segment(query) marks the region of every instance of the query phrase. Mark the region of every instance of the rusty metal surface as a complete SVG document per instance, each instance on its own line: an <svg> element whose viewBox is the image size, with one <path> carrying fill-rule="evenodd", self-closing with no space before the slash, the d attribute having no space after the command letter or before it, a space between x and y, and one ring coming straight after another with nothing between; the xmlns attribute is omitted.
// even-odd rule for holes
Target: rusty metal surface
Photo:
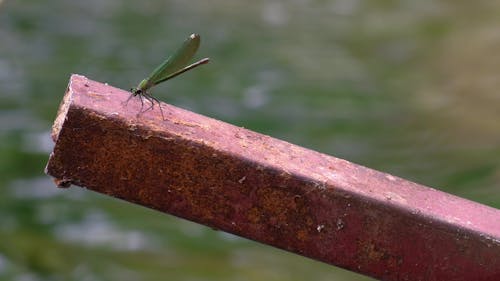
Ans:
<svg viewBox="0 0 500 281"><path fill-rule="evenodd" d="M383 280L500 280L500 210L463 199L399 178L200 115L163 103L164 121L158 108L140 113L141 104L138 98L132 99L127 106L122 105L130 93L73 74L53 128L53 138L56 143L45 172L56 178L59 185L66 186L70 183L203 224Z"/></svg>

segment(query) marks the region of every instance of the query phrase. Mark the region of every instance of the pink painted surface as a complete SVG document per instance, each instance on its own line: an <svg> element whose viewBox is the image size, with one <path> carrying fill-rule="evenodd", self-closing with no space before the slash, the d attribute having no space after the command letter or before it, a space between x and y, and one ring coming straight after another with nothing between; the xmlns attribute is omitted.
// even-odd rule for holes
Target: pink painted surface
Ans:
<svg viewBox="0 0 500 281"><path fill-rule="evenodd" d="M122 103L129 97L129 93L88 79L78 75L73 75L53 130L53 135L56 145L47 167L47 173L65 182L72 182L90 189L258 241L312 258L384 280L500 280L500 211L495 209L387 174L238 127L163 103L164 121L159 110L150 110L138 115L141 106L138 99L132 99L127 107Z"/></svg>

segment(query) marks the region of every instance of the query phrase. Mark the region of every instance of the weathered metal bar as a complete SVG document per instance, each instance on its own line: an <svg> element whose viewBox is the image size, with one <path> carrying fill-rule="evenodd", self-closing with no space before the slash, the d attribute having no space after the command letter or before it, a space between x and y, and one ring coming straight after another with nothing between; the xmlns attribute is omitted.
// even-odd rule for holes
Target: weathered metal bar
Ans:
<svg viewBox="0 0 500 281"><path fill-rule="evenodd" d="M52 135L56 144L45 171L56 178L59 185L64 186L71 183L225 231L377 278L385 280L500 280L500 210L463 199L387 174L364 167L162 103L164 120L156 103L152 110L146 110L150 104L146 102L141 113L141 103L138 97L123 105L130 93L88 79L78 75L73 75L55 121Z"/></svg>

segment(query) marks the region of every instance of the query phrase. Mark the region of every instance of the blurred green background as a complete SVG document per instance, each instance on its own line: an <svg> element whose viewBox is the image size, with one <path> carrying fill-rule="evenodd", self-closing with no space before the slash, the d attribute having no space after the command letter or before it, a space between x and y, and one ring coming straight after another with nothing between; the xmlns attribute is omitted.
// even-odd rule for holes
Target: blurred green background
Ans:
<svg viewBox="0 0 500 281"><path fill-rule="evenodd" d="M137 206L74 187L67 190L58 190L43 171L53 144L48 134L71 72L126 89L134 86L194 31L203 37L198 58L210 56L211 63L152 90L158 98L172 104L240 126L430 186L498 208L500 204L500 16L500 1L431 0L413 1L368 0L294 1L152 1L0 0L0 280L372 280L359 275Z"/></svg>

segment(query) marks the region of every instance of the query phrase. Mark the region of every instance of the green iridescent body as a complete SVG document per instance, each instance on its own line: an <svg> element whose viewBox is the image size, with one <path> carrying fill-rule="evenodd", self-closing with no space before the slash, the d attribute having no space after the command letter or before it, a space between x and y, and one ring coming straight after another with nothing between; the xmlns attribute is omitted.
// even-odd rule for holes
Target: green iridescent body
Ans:
<svg viewBox="0 0 500 281"><path fill-rule="evenodd" d="M188 39L186 39L182 46L172 55L169 57L150 74L148 78L142 80L137 87L131 89L132 94L127 101L134 96L141 96L141 102L143 97L151 102L151 107L152 109L155 101L159 104L161 110L160 102L147 91L152 88L152 87L177 76L200 65L208 63L210 59L205 58L189 65L188 64L198 49L200 44L200 36L196 34L191 34Z"/></svg>

